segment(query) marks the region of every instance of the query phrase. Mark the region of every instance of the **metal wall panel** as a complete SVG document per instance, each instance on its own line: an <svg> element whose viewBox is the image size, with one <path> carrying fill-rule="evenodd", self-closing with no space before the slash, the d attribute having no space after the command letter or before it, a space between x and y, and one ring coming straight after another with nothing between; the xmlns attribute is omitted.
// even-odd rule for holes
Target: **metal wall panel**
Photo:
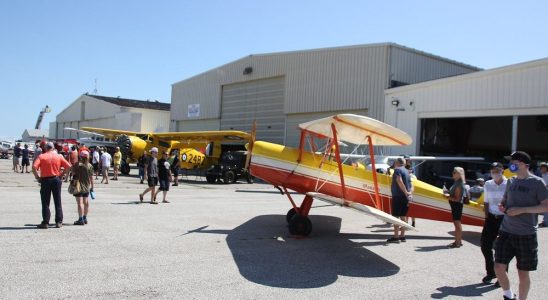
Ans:
<svg viewBox="0 0 548 300"><path fill-rule="evenodd" d="M218 131L220 128L220 119L202 119L200 120L193 120L177 121L176 129L175 130L179 132L196 131Z"/></svg>
<svg viewBox="0 0 548 300"><path fill-rule="evenodd" d="M324 118L332 115L346 113L356 114L366 116L368 114L367 110L350 110L348 111L322 112L316 113L291 114L287 115L286 128L286 140L285 145L292 147L296 147L299 145L300 137L301 132L298 127L299 124L318 119Z"/></svg>
<svg viewBox="0 0 548 300"><path fill-rule="evenodd" d="M448 78L442 79L386 90L385 95L385 122L404 130L412 136L414 141L418 139L419 119L424 118L440 118L463 117L500 116L548 115L548 58L530 62ZM416 154L417 146L415 142L401 153ZM398 100L400 104L397 108L391 104L392 100Z"/></svg>
<svg viewBox="0 0 548 300"><path fill-rule="evenodd" d="M481 70L480 69L436 56L411 49L395 45L390 47L390 79L404 83L410 84L469 73Z"/></svg>
<svg viewBox="0 0 548 300"><path fill-rule="evenodd" d="M382 120L384 116L384 89L389 87L390 79L405 82L416 82L478 70L472 67L390 43L377 44L255 55L251 55L177 83L172 85L172 105L171 120L211 119L220 118L221 112L221 86L280 76L285 76L284 111L287 114L347 110L368 110L370 117ZM200 116L188 117L188 106L192 104L200 104ZM243 70L250 66L253 71L245 76Z"/></svg>
<svg viewBox="0 0 548 300"><path fill-rule="evenodd" d="M253 120L257 121L257 139L283 144L284 140L285 130L284 97L284 77L276 77L268 79L257 80L223 86L222 92L220 130L238 130L251 132Z"/></svg>

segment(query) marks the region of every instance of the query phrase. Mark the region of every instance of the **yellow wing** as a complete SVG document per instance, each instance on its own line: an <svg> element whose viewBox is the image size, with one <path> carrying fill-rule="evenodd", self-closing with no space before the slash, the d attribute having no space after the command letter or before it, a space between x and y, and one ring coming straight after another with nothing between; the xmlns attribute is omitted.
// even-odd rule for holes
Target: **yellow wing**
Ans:
<svg viewBox="0 0 548 300"><path fill-rule="evenodd" d="M189 142L194 143L222 142L249 141L251 135L245 132L239 131L197 131L195 132L178 132L156 133L152 133L149 135L165 140L176 140Z"/></svg>
<svg viewBox="0 0 548 300"><path fill-rule="evenodd" d="M147 134L145 133L135 132L131 131L127 131L111 129L100 128L88 127L82 127L79 129L86 131L88 131L98 133L103 135L106 137L115 137L120 135L124 135L133 136Z"/></svg>

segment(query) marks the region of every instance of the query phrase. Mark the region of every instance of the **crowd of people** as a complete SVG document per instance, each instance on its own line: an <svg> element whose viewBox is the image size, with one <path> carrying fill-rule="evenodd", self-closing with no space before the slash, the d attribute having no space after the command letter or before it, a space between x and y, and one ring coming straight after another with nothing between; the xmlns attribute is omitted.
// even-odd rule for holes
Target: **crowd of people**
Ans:
<svg viewBox="0 0 548 300"><path fill-rule="evenodd" d="M465 170L461 167L455 167L452 172L453 184L448 190L444 185L443 195L448 201L451 210L452 218L455 228L455 240L447 247L452 248L459 248L463 246L461 220L464 206L469 201L478 199L484 194L484 206L485 220L481 236L481 250L484 257L486 274L482 279L482 283L489 284L496 278L495 286L503 289L503 300L516 299L516 295L511 288L508 276L508 265L512 259L516 257L519 282L518 291L520 299L527 299L530 288L530 281L529 272L537 269L538 257L537 227L546 227L548 212L548 167L545 163L540 166L541 177L535 175L530 171L531 157L524 151L515 151L509 158L509 169L517 175L509 179L503 175L504 169L503 164L498 161L491 164L490 175L491 179L486 182L483 178L478 178L476 186L469 189L466 185ZM392 197L391 209L393 216L407 222L407 213L409 205L413 200L413 188L409 170L404 167L408 162L403 158L399 158L395 161L391 187ZM404 228L394 224L394 235L386 241L389 243L398 243L406 241ZM538 214L544 214L543 222L538 224Z"/></svg>

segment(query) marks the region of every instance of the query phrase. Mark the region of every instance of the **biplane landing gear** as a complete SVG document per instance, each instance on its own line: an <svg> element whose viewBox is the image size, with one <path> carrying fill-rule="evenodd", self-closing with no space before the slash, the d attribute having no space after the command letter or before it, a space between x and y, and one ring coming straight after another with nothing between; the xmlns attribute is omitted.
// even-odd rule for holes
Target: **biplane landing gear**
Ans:
<svg viewBox="0 0 548 300"><path fill-rule="evenodd" d="M286 220L288 224L289 223L294 215L296 214L296 210L293 208L292 208L287 212L286 216Z"/></svg>
<svg viewBox="0 0 548 300"><path fill-rule="evenodd" d="M312 229L312 225L311 222L308 217L295 214L291 219L289 222L289 231L292 235L296 235L307 236L311 233Z"/></svg>

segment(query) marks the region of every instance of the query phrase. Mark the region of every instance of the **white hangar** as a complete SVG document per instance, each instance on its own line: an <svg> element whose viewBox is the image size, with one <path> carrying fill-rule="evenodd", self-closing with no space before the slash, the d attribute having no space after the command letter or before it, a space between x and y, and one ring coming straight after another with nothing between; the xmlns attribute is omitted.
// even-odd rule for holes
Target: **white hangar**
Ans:
<svg viewBox="0 0 548 300"><path fill-rule="evenodd" d="M50 123L50 138L78 138L78 132L64 130L64 128L69 127L78 129L84 126L114 129L141 132L163 132L169 130L170 104L156 101L127 99L118 97L110 97L87 94L83 94L74 101L66 108L56 116L56 122Z"/></svg>
<svg viewBox="0 0 548 300"><path fill-rule="evenodd" d="M407 132L413 137L414 144L408 147L393 150L392 154L443 155L481 156L491 161L504 161L504 157L516 150L522 150L530 153L535 161L548 161L548 58L458 76L430 81L386 90L384 121Z"/></svg>
<svg viewBox="0 0 548 300"><path fill-rule="evenodd" d="M259 139L293 146L297 144L299 139L297 124L337 113L355 113L381 120L385 118L385 97L384 90L388 88L474 72L480 70L475 67L406 47L391 43L365 45L253 55L248 56L176 83L172 85L171 130L184 131L207 130L237 130L250 131L253 120L257 120L257 135Z"/></svg>

